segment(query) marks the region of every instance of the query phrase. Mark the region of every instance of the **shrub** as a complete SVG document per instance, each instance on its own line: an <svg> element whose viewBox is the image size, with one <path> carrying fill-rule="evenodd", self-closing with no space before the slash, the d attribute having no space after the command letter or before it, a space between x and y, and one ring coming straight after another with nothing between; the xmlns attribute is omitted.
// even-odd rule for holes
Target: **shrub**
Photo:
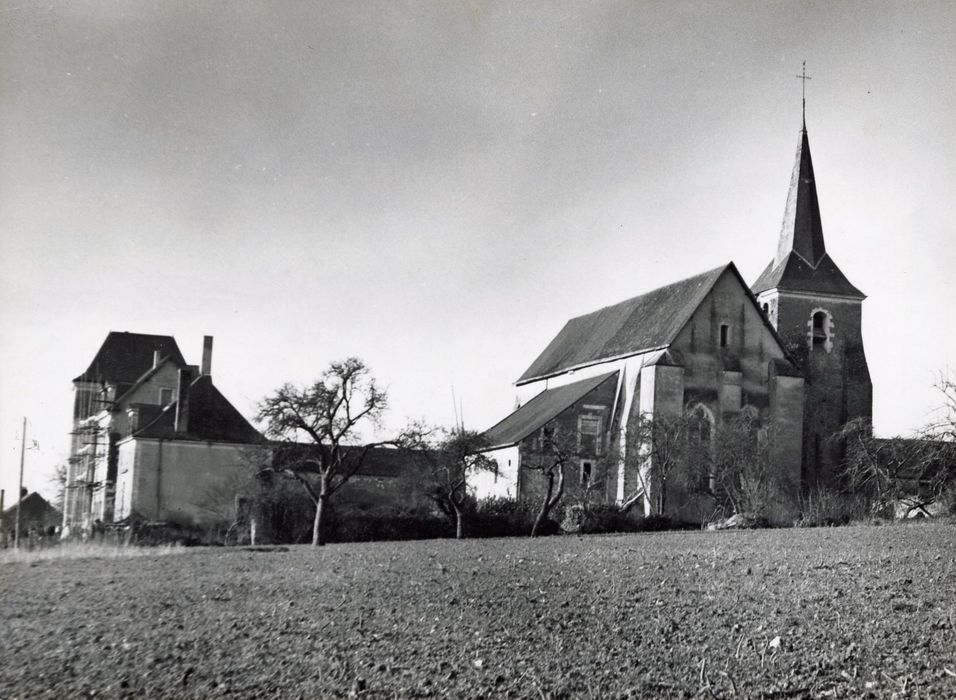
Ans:
<svg viewBox="0 0 956 700"><path fill-rule="evenodd" d="M639 532L642 516L632 514L623 510L615 504L593 504L587 510L583 525L582 532L590 534Z"/></svg>
<svg viewBox="0 0 956 700"><path fill-rule="evenodd" d="M849 494L830 488L820 487L800 497L800 515L793 525L801 527L839 526L848 524L853 521L869 520L871 516L869 501L865 498L857 495Z"/></svg>
<svg viewBox="0 0 956 700"><path fill-rule="evenodd" d="M332 508L327 524L329 542L358 542L430 539L454 536L454 528L446 518L419 511L411 511L399 508L380 508L368 509L340 507Z"/></svg>
<svg viewBox="0 0 956 700"><path fill-rule="evenodd" d="M471 537L492 537L529 536L540 506L538 504L527 501L496 497L481 500L477 503L475 511L468 520L470 524L469 533ZM559 531L558 522L548 518L543 524L539 534L552 535Z"/></svg>

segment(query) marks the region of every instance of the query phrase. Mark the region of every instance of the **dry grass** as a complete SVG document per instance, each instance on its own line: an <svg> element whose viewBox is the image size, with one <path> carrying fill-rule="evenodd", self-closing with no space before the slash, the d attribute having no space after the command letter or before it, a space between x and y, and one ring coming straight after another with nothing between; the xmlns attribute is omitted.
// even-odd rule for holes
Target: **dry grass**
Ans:
<svg viewBox="0 0 956 700"><path fill-rule="evenodd" d="M43 561L69 560L95 558L122 559L159 555L178 554L187 551L185 547L174 545L154 547L135 547L98 543L89 543L72 542L29 549L22 547L18 550L11 548L0 552L0 565L16 563L31 563Z"/></svg>

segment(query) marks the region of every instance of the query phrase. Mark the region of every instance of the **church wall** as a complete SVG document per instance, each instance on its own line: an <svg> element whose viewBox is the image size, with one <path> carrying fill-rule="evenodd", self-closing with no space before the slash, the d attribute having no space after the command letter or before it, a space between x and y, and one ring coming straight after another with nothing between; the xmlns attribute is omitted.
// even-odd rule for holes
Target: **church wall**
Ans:
<svg viewBox="0 0 956 700"><path fill-rule="evenodd" d="M549 425L554 428L556 437L564 449L574 453L565 466L565 494L563 502L567 504L583 496L587 489L581 479L588 463L595 483L591 491L591 499L596 502L614 502L617 489L617 463L608 453L606 442L608 425L613 413L618 414L613 410L618 386L617 377L612 376L581 399L558 415ZM546 480L542 473L521 467L518 474L518 497L536 502L542 499L546 490ZM540 449L541 431L520 442L520 465L534 463L536 452ZM579 435L579 417L600 417L599 436Z"/></svg>
<svg viewBox="0 0 956 700"><path fill-rule="evenodd" d="M681 353L686 368L685 383L685 403L702 402L717 414L735 412L745 405L753 405L764 414L769 404L767 384L767 366L770 359L784 357L783 352L765 323L760 312L747 297L747 293L734 275L729 271L723 274L707 297L694 313L671 347ZM728 326L726 346L721 348L721 325Z"/></svg>
<svg viewBox="0 0 956 700"><path fill-rule="evenodd" d="M671 346L672 355L683 362L683 368L645 368L642 373L639 404L643 412L660 412L662 408L672 414L700 405L713 417L715 430L719 430L720 423L749 405L757 410L762 420L779 419L787 436L785 449L782 445L779 466L784 477L797 469L801 459L801 442L793 432L793 426L801 427L803 412L800 395L802 391L788 385L788 391L777 397L776 411L772 410L771 390L768 367L772 359L782 359L784 354L774 336L738 279L729 270L718 281ZM685 475L668 483L666 512L672 517L689 522L704 521L713 514L714 502L710 496L685 484ZM680 383L675 377L668 383L662 370L680 371ZM795 384L802 386L801 378L795 378ZM653 388L648 396L648 383Z"/></svg>
<svg viewBox="0 0 956 700"><path fill-rule="evenodd" d="M774 463L779 468L780 484L784 491L772 516L775 521L791 524L797 515L797 501L796 496L800 491L803 438L803 423L804 381L802 377L778 376L771 371L770 380L770 412Z"/></svg>
<svg viewBox="0 0 956 700"><path fill-rule="evenodd" d="M802 482L808 487L831 482L841 459L840 447L830 439L847 422L855 418L872 419L872 389L862 341L862 303L858 300L780 292L778 303L778 329L788 349L797 360L805 376L804 449ZM823 343L813 344L813 315L820 311L825 312L827 318L823 329L826 337Z"/></svg>

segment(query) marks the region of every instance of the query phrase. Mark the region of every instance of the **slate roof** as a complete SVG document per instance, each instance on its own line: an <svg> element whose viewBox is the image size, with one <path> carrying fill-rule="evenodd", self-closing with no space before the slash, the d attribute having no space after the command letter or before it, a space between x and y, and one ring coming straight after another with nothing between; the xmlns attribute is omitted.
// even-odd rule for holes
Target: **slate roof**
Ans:
<svg viewBox="0 0 956 700"><path fill-rule="evenodd" d="M795 251L811 265L816 265L826 252L812 162L807 132L804 125L798 146L788 194L775 263L779 264L791 251Z"/></svg>
<svg viewBox="0 0 956 700"><path fill-rule="evenodd" d="M829 255L825 254L815 269L798 255L791 252L777 267L771 262L751 287L754 294L776 288L781 290L833 295L864 299L866 295L853 285L849 281Z"/></svg>
<svg viewBox="0 0 956 700"><path fill-rule="evenodd" d="M159 351L163 357L169 357L180 366L185 365L185 361L176 343L175 339L171 336L142 334L125 332L110 332L86 371L72 381L77 382L92 381L131 385L153 366L154 351Z"/></svg>
<svg viewBox="0 0 956 700"><path fill-rule="evenodd" d="M175 414L178 401L170 405L154 420L135 432L134 437L203 441L213 441L252 444L264 443L264 438L232 405L217 389L208 375L202 375L191 382L187 399L188 403L188 415L187 430L183 432L175 432Z"/></svg>
<svg viewBox="0 0 956 700"><path fill-rule="evenodd" d="M632 355L669 346L723 273L730 269L739 277L733 262L725 265L657 289L625 301L570 320L518 380L519 385L533 380L555 375L571 368L583 366L602 360Z"/></svg>
<svg viewBox="0 0 956 700"><path fill-rule="evenodd" d="M807 132L804 125L798 146L776 255L751 288L755 294L776 288L786 291L798 291L846 296L862 299L866 296L850 282L826 252L812 162Z"/></svg>
<svg viewBox="0 0 956 700"><path fill-rule="evenodd" d="M557 416L563 411L605 382L618 375L618 371L614 371L541 392L497 424L484 433L491 447L501 447L516 444L532 434Z"/></svg>

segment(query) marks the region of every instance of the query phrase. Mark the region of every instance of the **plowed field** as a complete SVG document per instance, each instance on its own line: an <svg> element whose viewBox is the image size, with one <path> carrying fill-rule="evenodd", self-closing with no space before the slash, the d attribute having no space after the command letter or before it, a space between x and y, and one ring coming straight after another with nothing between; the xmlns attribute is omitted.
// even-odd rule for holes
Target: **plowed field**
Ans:
<svg viewBox="0 0 956 700"><path fill-rule="evenodd" d="M0 697L397 697L923 697L956 697L956 528L951 523L902 526L736 532L696 532L469 541L439 541L295 547L286 550L204 549L135 557L37 560L0 565L3 624L0 628Z"/></svg>

